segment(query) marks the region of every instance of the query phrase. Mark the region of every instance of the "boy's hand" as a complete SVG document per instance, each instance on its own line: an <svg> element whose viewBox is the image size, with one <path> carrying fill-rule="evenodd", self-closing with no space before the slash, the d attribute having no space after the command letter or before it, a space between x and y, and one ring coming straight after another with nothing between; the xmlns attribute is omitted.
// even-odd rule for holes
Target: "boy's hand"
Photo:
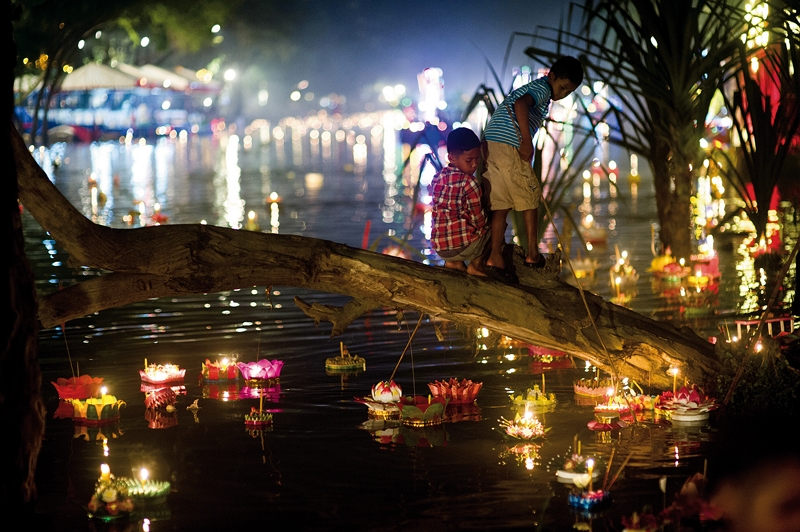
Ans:
<svg viewBox="0 0 800 532"><path fill-rule="evenodd" d="M527 163L531 163L533 154L533 147L531 142L525 143L524 140L518 151L521 159Z"/></svg>

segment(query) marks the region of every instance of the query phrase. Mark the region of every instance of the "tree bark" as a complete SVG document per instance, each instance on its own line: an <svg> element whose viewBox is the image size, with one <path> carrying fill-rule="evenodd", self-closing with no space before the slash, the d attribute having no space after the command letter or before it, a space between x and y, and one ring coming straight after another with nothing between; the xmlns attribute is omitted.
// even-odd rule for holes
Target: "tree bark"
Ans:
<svg viewBox="0 0 800 532"><path fill-rule="evenodd" d="M522 257L513 257L522 284L513 285L334 243L300 236L266 234L198 224L156 226L132 229L115 229L95 225L76 210L55 188L15 134L14 151L20 167L20 199L27 209L69 254L68 265L100 268L111 272L39 298L39 317L44 328L105 309L151 298L220 291L251 286L286 285L351 296L354 301L340 309L298 302L311 318L333 322L333 335L342 332L352 320L373 307L410 309L469 326L482 327L537 345L562 350L614 373L667 388L673 384L666 370L676 365L691 382L704 383L719 367L712 345L690 331L654 321L587 292L585 306L579 290L556 278L561 266L550 263L543 274L522 266ZM603 343L597 340L593 319Z"/></svg>
<svg viewBox="0 0 800 532"><path fill-rule="evenodd" d="M32 502L35 495L34 473L44 430L44 409L40 394L41 376L37 358L36 301L33 274L24 252L24 240L17 196L17 175L14 162L11 137L4 131L1 142L10 171L0 179L0 211L2 218L0 225L0 249L4 250L0 258L0 298L7 307L0 324L0 423L4 432L0 446L0 508L21 516L32 511ZM16 52L11 31L9 31L6 46L5 91L10 126L13 106L13 68ZM21 141L12 125L11 134ZM12 22L7 10L8 25Z"/></svg>

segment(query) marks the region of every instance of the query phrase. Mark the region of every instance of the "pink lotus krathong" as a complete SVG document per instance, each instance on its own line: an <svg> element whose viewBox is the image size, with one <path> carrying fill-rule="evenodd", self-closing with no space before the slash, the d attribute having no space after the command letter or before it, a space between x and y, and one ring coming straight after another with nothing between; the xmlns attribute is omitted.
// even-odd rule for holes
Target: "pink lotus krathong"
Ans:
<svg viewBox="0 0 800 532"><path fill-rule="evenodd" d="M262 359L255 362L239 362L236 364L242 375L245 380L258 380L279 379L284 361L276 360L271 361L266 359Z"/></svg>

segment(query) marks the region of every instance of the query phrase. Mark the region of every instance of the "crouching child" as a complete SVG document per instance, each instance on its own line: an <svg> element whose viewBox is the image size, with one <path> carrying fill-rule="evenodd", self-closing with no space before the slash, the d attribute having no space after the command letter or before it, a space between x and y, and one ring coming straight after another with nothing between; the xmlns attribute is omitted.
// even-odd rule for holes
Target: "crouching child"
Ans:
<svg viewBox="0 0 800 532"><path fill-rule="evenodd" d="M467 128L457 128L447 136L448 165L436 174L431 183L433 203L433 223L431 241L432 248L445 262L445 268L461 270L473 275L485 276L483 264L485 260L484 253L489 251L488 242L490 234L487 217L483 205L481 184L474 175L481 157L481 141L473 131Z"/></svg>

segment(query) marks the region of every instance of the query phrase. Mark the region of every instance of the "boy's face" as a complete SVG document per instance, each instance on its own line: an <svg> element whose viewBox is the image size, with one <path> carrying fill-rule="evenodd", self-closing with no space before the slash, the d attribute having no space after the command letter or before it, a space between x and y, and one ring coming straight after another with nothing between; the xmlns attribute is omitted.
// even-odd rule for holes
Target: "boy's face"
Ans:
<svg viewBox="0 0 800 532"><path fill-rule="evenodd" d="M472 175L477 169L480 156L480 146L473 149L456 154L448 154L448 158L450 165L465 173Z"/></svg>
<svg viewBox="0 0 800 532"><path fill-rule="evenodd" d="M552 88L553 92L552 100L556 101L562 99L570 94L577 89L577 85L567 78L555 78L550 72L548 75L548 79Z"/></svg>

